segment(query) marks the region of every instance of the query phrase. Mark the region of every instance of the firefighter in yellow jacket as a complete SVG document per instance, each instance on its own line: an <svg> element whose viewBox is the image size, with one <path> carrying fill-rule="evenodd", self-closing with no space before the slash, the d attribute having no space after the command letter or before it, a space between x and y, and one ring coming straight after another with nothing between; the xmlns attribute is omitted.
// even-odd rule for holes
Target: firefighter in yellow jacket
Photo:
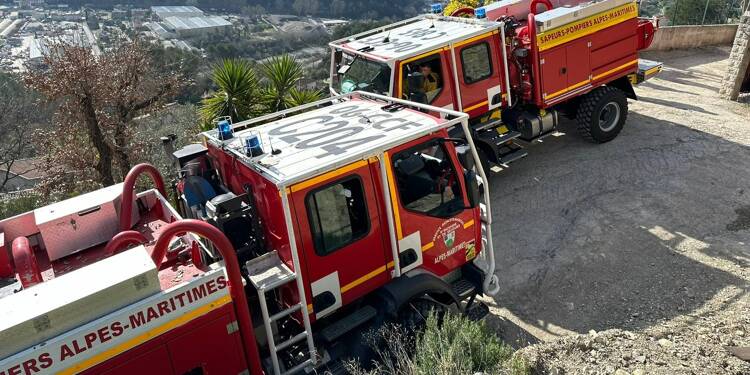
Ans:
<svg viewBox="0 0 750 375"><path fill-rule="evenodd" d="M423 89L425 93L429 93L437 90L440 86L439 82L440 78L438 74L432 71L432 67L428 64L423 64L419 67L424 79Z"/></svg>

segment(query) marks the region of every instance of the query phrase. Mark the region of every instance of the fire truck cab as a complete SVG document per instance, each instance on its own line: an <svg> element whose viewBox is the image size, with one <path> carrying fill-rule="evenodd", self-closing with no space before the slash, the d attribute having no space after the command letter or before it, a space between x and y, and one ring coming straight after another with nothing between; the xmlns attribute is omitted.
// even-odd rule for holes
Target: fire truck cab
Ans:
<svg viewBox="0 0 750 375"><path fill-rule="evenodd" d="M656 26L651 20L638 18L637 2L630 0L581 1L575 0L503 0L476 9L464 8L452 13L460 17L443 16L440 4L433 5L434 14L427 14L362 33L330 43L332 54L330 90L334 95L355 90L364 90L467 113L470 117L473 134L485 167L497 171L510 162L528 155L522 146L556 132L560 113L577 119L579 131L588 139L600 143L614 139L623 127L627 114L627 98L637 99L631 86L652 76L661 69L661 64L638 59L638 51L650 46Z"/></svg>
<svg viewBox="0 0 750 375"><path fill-rule="evenodd" d="M180 176L174 185L178 209L173 209L158 171L147 165L139 165L123 183L0 221L0 309L4 318L0 324L0 375L70 373L101 374L293 374L333 368L343 358L365 358L362 334L389 321L412 323L433 308L463 312L483 310L474 297L498 291L492 242L489 193L476 149L472 146L467 114L368 93L356 92L237 124L220 123L217 129L203 133L204 141L173 152ZM139 194L132 193L139 175L146 172L158 187Z"/></svg>

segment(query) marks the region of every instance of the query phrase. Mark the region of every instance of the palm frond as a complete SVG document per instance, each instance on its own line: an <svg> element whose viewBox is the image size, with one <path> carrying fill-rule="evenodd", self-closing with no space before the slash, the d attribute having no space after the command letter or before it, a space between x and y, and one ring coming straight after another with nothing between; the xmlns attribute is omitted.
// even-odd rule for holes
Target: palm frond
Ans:
<svg viewBox="0 0 750 375"><path fill-rule="evenodd" d="M299 90L293 87L289 92L289 94L286 98L286 103L287 107L294 107L299 106L317 101L322 99L323 95L321 90Z"/></svg>
<svg viewBox="0 0 750 375"><path fill-rule="evenodd" d="M215 118L230 116L234 122L244 121L258 112L254 109L257 105L258 81L257 76L251 64L247 60L231 59L226 59L214 65L212 79L218 90L210 97L203 100L201 108L201 113L204 127L210 127Z"/></svg>
<svg viewBox="0 0 750 375"><path fill-rule="evenodd" d="M298 82L303 76L304 70L297 60L293 57L288 55L284 55L277 57L272 57L262 64L261 70L268 86L267 93L272 95L267 103L271 111L276 111L285 109L286 99L285 99L289 92Z"/></svg>

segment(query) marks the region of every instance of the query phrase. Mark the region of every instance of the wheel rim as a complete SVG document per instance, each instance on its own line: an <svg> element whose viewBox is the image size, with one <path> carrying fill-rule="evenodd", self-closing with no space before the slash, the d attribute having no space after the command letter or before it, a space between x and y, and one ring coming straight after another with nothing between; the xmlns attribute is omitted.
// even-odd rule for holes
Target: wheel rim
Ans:
<svg viewBox="0 0 750 375"><path fill-rule="evenodd" d="M598 121L598 125L600 129L604 132L608 132L614 129L617 125L619 121L620 117L620 106L615 102L609 102L604 106L600 112Z"/></svg>

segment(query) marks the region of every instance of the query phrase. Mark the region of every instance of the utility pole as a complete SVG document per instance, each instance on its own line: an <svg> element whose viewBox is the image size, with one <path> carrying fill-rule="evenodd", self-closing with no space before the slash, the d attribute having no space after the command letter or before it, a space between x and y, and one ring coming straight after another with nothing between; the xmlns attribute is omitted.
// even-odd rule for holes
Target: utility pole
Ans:
<svg viewBox="0 0 750 375"><path fill-rule="evenodd" d="M704 25L707 13L708 8L710 3L710 0L706 0L706 3L702 20L701 25Z"/></svg>
<svg viewBox="0 0 750 375"><path fill-rule="evenodd" d="M674 7L673 16L671 20L670 25L673 26L676 24L677 10L678 10L679 0L674 0Z"/></svg>

